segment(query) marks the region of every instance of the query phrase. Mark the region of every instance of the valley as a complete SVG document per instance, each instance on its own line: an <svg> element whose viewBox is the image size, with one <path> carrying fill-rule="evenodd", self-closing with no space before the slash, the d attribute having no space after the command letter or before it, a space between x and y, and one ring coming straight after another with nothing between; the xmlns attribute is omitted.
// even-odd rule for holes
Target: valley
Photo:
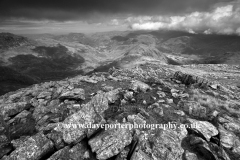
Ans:
<svg viewBox="0 0 240 160"><path fill-rule="evenodd" d="M163 31L131 31L94 33L90 34L74 33L63 35L39 34L33 35L16 35L9 33L0 33L0 65L11 70L15 73L34 79L31 84L38 82L42 82L60 80L68 77L72 77L80 74L82 75L89 74L100 71L108 71L111 67L122 68L131 68L148 63L172 65L207 64L225 64L236 65L240 64L240 37L232 35L213 35L195 34L179 31ZM12 72L4 72L8 78L10 84L6 86L6 78L1 81L0 85L4 84L5 88L0 94L3 94L25 86L25 84L17 84L11 83L12 79L14 80Z"/></svg>

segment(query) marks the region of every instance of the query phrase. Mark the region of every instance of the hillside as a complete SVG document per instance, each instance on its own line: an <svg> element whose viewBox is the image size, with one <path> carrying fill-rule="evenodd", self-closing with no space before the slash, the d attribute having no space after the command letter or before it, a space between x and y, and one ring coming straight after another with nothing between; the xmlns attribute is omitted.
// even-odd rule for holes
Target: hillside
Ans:
<svg viewBox="0 0 240 160"><path fill-rule="evenodd" d="M0 51L8 49L12 47L17 47L25 45L31 45L31 41L28 39L24 37L16 35L9 33L0 33Z"/></svg>
<svg viewBox="0 0 240 160"><path fill-rule="evenodd" d="M240 74L240 66L234 65L185 65L181 66L171 65L163 65L152 63L146 63L132 69L111 69L107 72L94 73L88 76L79 76L65 80L47 82L35 85L6 94L0 97L1 123L1 131L0 156L1 160L24 159L45 159L49 160L66 159L76 160L81 159L92 160L96 159L135 160L143 159L148 160L158 159L179 160L236 160L240 158L240 135L239 131L240 125L240 86L239 82ZM119 124L123 125L138 124L173 124L178 128L167 128L161 127L157 128L110 128L106 130L99 126L91 129L82 127L66 126L70 124L90 124ZM189 127L179 127L184 124ZM194 127L195 123L199 127Z"/></svg>
<svg viewBox="0 0 240 160"><path fill-rule="evenodd" d="M226 35L215 35L193 34L177 31L135 31L113 32L96 33L92 34L74 33L63 35L42 34L36 35L16 35L9 33L0 33L0 66L7 67L26 76L36 79L40 82L44 82L52 80L60 80L69 77L80 75L90 74L96 72L108 71L111 67L120 68L133 68L136 66L148 63L172 65L199 64L231 64L236 65L240 64L240 50L239 46L240 39L238 36ZM21 85L16 85L13 83L7 87L1 93L6 93L21 88Z"/></svg>
<svg viewBox="0 0 240 160"><path fill-rule="evenodd" d="M216 35L212 34L208 35L204 34L192 34L184 32L178 31L139 31L137 32L133 32L123 36L116 36L112 38L117 41L122 43L127 42L137 42L146 40L146 37L148 37L148 40L142 43L150 42L150 44L154 44L157 49L161 52L167 54L168 57L178 63L183 64L240 64L239 53L240 49L239 47L240 37L235 35ZM230 59L236 59L234 61ZM138 37L141 36L141 38Z"/></svg>
<svg viewBox="0 0 240 160"><path fill-rule="evenodd" d="M11 69L12 68L4 67L0 66L0 89L0 95L2 95L11 91L16 90L20 88L28 87L28 86L39 82L38 80L34 79L29 76L22 74L16 71Z"/></svg>

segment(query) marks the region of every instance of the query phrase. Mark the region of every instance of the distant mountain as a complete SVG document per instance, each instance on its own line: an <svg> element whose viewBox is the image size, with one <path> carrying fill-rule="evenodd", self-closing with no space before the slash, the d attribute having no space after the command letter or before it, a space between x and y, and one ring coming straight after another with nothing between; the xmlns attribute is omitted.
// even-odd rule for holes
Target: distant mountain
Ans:
<svg viewBox="0 0 240 160"><path fill-rule="evenodd" d="M166 53L169 58L173 58L176 62L184 64L192 64L196 63L203 64L224 64L222 63L231 64L240 64L240 60L239 56L240 52L240 36L234 35L214 35L198 34L194 34L178 31L140 31L136 32L132 32L125 36L116 36L112 38L120 43L125 43L130 41L140 41L137 37L145 35L149 37L152 36L156 41L149 44L155 43L155 47L162 53ZM235 59L234 61L231 59Z"/></svg>
<svg viewBox="0 0 240 160"><path fill-rule="evenodd" d="M63 35L55 36L52 38L59 41L68 42L75 42L80 43L85 45L94 46L95 46L95 42L90 38L84 34L82 33L69 33L71 34Z"/></svg>
<svg viewBox="0 0 240 160"><path fill-rule="evenodd" d="M42 46L36 47L32 50L37 53L38 53L38 56L30 55L19 55L9 59L9 60L12 64L8 67L10 67L18 71L29 75L35 77L39 78L43 81L50 80L57 80L73 75L82 73L82 71L75 71L74 69L84 62L84 60L81 56L77 55L71 55L67 53L68 51L66 47L60 45L58 46L50 47Z"/></svg>
<svg viewBox="0 0 240 160"><path fill-rule="evenodd" d="M0 36L0 69L1 75L0 80L0 84L1 88L0 95L13 90L28 86L35 83L54 80L60 80L69 77L75 76L83 73L81 67L85 60L81 55L74 53L70 52L68 48L60 44L49 46L44 45L36 40L8 33L1 33Z"/></svg>
<svg viewBox="0 0 240 160"><path fill-rule="evenodd" d="M17 47L25 45L31 45L32 41L31 42L28 38L16 35L9 33L0 33L0 50L4 50L8 49L12 47Z"/></svg>
<svg viewBox="0 0 240 160"><path fill-rule="evenodd" d="M149 62L153 63L154 62L160 64L168 64L168 58L156 48L152 46L149 46L145 44L138 44L133 46L131 45L129 46L133 47L128 50L126 50L124 54L123 54L118 58L112 61L110 61L106 63L104 63L100 66L94 69L91 73L94 72L105 72L109 70L109 69L113 67L118 68L133 68L137 65L139 65L144 64Z"/></svg>

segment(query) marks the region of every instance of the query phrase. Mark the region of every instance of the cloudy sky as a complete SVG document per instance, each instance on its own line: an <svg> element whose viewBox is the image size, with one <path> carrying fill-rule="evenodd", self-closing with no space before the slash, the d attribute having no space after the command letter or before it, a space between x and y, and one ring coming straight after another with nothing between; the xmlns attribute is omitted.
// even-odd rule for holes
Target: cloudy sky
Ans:
<svg viewBox="0 0 240 160"><path fill-rule="evenodd" d="M206 34L216 33L223 34L240 34L240 0L0 0L0 32L9 32L21 34L34 33L56 33L81 32L85 33L118 30L157 30L161 29L176 30L182 30L194 33L202 32Z"/></svg>

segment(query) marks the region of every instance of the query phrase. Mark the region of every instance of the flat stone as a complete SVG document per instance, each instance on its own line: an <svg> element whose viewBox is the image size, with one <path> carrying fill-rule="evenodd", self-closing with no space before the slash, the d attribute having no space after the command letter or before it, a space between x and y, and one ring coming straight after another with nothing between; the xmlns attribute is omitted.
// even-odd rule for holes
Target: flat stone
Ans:
<svg viewBox="0 0 240 160"><path fill-rule="evenodd" d="M40 93L37 97L37 99L50 99L52 95L52 92L46 91L44 91Z"/></svg>
<svg viewBox="0 0 240 160"><path fill-rule="evenodd" d="M133 124L138 124L139 125L146 124L146 120L143 119L145 118L141 115L139 114L137 115L130 115L127 117L128 121L129 122Z"/></svg>
<svg viewBox="0 0 240 160"><path fill-rule="evenodd" d="M220 89L219 84L214 84L210 85L211 88L215 90L219 89L219 87Z"/></svg>
<svg viewBox="0 0 240 160"><path fill-rule="evenodd" d="M82 143L79 143L77 144L71 148L68 146L65 147L61 149L56 152L49 158L46 160L85 160L93 158L94 157L90 157L90 154L88 149L87 146Z"/></svg>
<svg viewBox="0 0 240 160"><path fill-rule="evenodd" d="M151 158L154 157L154 159L178 160L182 160L183 158L184 149L182 147L182 140L186 137L188 133L186 129L185 128L181 128L178 130L173 130L169 129L163 130L159 133L159 135L154 134L150 136L151 138L148 138L149 136L142 136L146 138L140 138L139 142L139 148L144 149L144 153L146 153L142 155L140 151L140 157L143 155L144 159L149 159L146 156L147 153L149 155L151 155ZM144 144L144 139L147 139L147 143L150 143L151 141L151 148L150 146L146 147L146 141ZM145 135L147 134L142 133Z"/></svg>
<svg viewBox="0 0 240 160"><path fill-rule="evenodd" d="M85 100L85 91L83 89L79 88L74 88L76 89L70 90L63 91L63 92L60 96L59 98L62 99L72 99L81 100Z"/></svg>
<svg viewBox="0 0 240 160"><path fill-rule="evenodd" d="M225 148L232 149L233 152L238 154L239 156L240 154L240 141L238 137L233 133L229 131L228 131L221 126L219 127L220 137L220 141L221 143Z"/></svg>
<svg viewBox="0 0 240 160"><path fill-rule="evenodd" d="M30 108L32 106L29 103L25 102L19 102L15 103L5 104L0 105L0 110L2 114L2 115L7 116L13 116L21 112L26 109Z"/></svg>
<svg viewBox="0 0 240 160"><path fill-rule="evenodd" d="M218 135L219 132L218 131L216 127L210 123L206 121L200 121L193 119L188 118L188 120L189 120L191 124L196 126L196 128L190 128L193 129L195 131L199 132L205 137L207 141L210 141L210 138L214 136Z"/></svg>
<svg viewBox="0 0 240 160"><path fill-rule="evenodd" d="M96 136L89 140L89 144L93 152L96 152L97 156L97 159L102 160L104 160L112 157L116 155L121 152L124 148L130 144L132 140L132 136L130 130L127 128L112 128L114 129L109 129Z"/></svg>
<svg viewBox="0 0 240 160"><path fill-rule="evenodd" d="M29 138L11 153L7 159L8 160L38 160L42 158L43 156L47 154L53 150L53 143L48 139L41 133L39 133Z"/></svg>
<svg viewBox="0 0 240 160"><path fill-rule="evenodd" d="M90 150L88 149L87 144L81 143L81 142L79 143L74 146L69 150L70 158L72 160L77 160L82 159L82 160L86 159L86 160L90 159L94 159L90 153Z"/></svg>
<svg viewBox="0 0 240 160"><path fill-rule="evenodd" d="M82 106L81 110L65 119L63 123L59 123L59 125L54 129L59 132L63 133L63 138L66 143L75 143L81 141L84 137L89 136L91 136L99 127L100 126L96 126L96 128L87 128L83 126L79 126L81 125L96 124L101 124L105 123L104 114L104 110L105 112L108 108L108 103L113 102L119 97L115 95L119 93L118 92L114 90L106 93L104 92L100 92L95 96L94 96L90 102L85 105L82 105Z"/></svg>
<svg viewBox="0 0 240 160"><path fill-rule="evenodd" d="M98 83L98 81L93 79L94 78L90 78L87 76L83 76L79 77L79 80L83 82L93 83L94 84Z"/></svg>
<svg viewBox="0 0 240 160"><path fill-rule="evenodd" d="M33 135L36 131L36 123L31 113L31 112L24 110L13 118L8 121L9 131L12 138L13 139L19 138L21 136L29 135Z"/></svg>
<svg viewBox="0 0 240 160"><path fill-rule="evenodd" d="M19 148L17 147L21 146L22 142L23 143L31 137L29 136L23 136L18 139L12 140L11 143L12 144L14 148Z"/></svg>

